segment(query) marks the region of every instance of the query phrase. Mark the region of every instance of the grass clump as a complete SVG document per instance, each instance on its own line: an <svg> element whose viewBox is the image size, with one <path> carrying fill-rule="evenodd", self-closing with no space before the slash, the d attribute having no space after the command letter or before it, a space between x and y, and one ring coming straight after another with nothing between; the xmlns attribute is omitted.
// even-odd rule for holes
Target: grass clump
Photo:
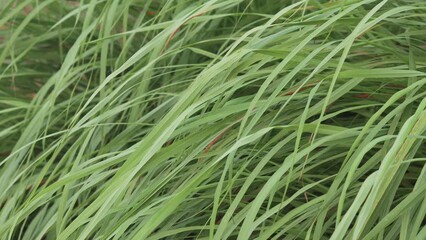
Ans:
<svg viewBox="0 0 426 240"><path fill-rule="evenodd" d="M220 0L146 0L82 0L78 1L30 0L2 0L0 18L0 239L375 239L426 239L426 148L424 143L426 126L426 2L401 0L388 1L358 0L323 1L319 0Z"/></svg>

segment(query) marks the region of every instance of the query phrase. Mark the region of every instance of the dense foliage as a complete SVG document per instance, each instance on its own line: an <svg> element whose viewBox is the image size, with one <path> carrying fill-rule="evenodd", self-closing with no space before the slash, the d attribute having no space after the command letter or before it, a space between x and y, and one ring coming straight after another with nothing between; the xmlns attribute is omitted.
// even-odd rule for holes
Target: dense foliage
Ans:
<svg viewBox="0 0 426 240"><path fill-rule="evenodd" d="M0 173L0 239L266 239L426 239L426 144L426 2L418 0L151 0L0 0Z"/></svg>

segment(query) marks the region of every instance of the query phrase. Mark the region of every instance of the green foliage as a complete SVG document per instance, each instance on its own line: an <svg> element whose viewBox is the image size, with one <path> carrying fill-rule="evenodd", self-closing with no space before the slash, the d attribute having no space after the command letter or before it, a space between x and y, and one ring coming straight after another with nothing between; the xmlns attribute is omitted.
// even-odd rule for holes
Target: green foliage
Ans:
<svg viewBox="0 0 426 240"><path fill-rule="evenodd" d="M411 0L376 1L372 0L99 0L60 1L50 0L1 0L0 15L0 239L151 239L417 239L426 240L425 216L426 212L426 77L426 2Z"/></svg>

